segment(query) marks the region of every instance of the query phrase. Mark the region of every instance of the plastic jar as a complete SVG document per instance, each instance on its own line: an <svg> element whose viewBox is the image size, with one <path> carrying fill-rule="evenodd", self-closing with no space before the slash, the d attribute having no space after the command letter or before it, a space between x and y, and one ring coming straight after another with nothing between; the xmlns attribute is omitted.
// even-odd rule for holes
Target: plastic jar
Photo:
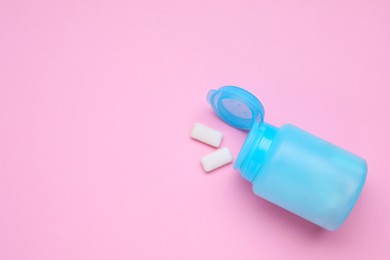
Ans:
<svg viewBox="0 0 390 260"><path fill-rule="evenodd" d="M362 190L366 177L367 165L364 159L290 124L286 124L279 128L263 122L264 114L264 108L258 99L247 91L237 87L228 86L215 90L211 90L208 95L208 100L214 110L224 121L237 128L250 131L234 164L234 168L239 170L242 177L251 182L255 194L328 230L336 230L345 220L354 206Z"/></svg>

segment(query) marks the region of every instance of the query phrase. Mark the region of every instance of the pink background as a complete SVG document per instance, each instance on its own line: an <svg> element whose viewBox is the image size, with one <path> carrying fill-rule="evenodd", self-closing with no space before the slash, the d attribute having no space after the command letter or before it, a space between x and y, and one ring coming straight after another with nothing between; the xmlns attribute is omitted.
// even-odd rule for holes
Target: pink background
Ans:
<svg viewBox="0 0 390 260"><path fill-rule="evenodd" d="M390 259L390 176L389 171L390 121L390 1L380 1L149 1L31 1L1 0L0 5L0 260L67 259ZM216 118L205 99L208 90L227 84L239 85L251 91L261 99L266 109L266 121L276 124L293 123L366 158L369 166L368 178L361 197L345 225L337 232L327 232L255 196L250 187L229 165L210 174L204 174L198 159L214 149L189 139L189 133L194 122L200 122L220 130L225 134L223 146L228 146L236 157L246 134L228 126Z"/></svg>

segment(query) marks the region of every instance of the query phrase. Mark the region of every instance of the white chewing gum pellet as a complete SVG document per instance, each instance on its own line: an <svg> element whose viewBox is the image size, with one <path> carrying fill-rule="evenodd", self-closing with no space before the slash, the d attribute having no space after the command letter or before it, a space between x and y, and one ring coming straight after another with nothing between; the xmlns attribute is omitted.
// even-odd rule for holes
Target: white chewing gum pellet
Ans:
<svg viewBox="0 0 390 260"><path fill-rule="evenodd" d="M199 123L195 123L193 128L191 132L191 136L192 138L197 140L215 147L219 147L220 143L221 145L222 137L223 137L222 133L218 131L206 126Z"/></svg>
<svg viewBox="0 0 390 260"><path fill-rule="evenodd" d="M209 172L213 170L229 163L232 162L233 158L231 153L229 149L225 147L214 152L204 156L201 159L201 163L203 168L205 172Z"/></svg>

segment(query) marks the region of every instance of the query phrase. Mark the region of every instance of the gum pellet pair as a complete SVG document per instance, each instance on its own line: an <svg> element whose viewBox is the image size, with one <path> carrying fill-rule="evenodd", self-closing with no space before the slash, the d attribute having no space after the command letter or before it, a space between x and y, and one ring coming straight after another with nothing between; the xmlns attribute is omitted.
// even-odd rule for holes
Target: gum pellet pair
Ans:
<svg viewBox="0 0 390 260"><path fill-rule="evenodd" d="M206 155L201 158L201 164L205 172L210 172L231 162L232 162L233 158L230 150L226 147L225 147ZM218 148L220 145L223 137L222 133L216 130L206 126L199 123L195 123L193 128L191 132L191 138L207 144L214 147Z"/></svg>

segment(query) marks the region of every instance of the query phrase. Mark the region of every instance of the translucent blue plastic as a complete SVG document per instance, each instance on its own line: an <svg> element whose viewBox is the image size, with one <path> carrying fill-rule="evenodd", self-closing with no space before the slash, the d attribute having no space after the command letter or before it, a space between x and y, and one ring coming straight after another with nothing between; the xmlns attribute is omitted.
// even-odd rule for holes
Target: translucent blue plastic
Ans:
<svg viewBox="0 0 390 260"><path fill-rule="evenodd" d="M366 177L367 165L364 159L290 124L286 124L279 128L263 122L264 114L264 109L260 102L251 93L236 87L229 86L208 92L208 99L214 110L224 121L238 128L250 131L234 165L245 179L252 182L254 193L263 198L316 224L328 230L336 230L345 220L354 206L362 190Z"/></svg>

